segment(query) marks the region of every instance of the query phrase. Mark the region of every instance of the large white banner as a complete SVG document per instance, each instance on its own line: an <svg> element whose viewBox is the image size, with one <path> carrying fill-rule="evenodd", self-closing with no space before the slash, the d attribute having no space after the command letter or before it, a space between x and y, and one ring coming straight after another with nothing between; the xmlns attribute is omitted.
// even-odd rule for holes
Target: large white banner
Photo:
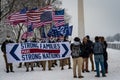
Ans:
<svg viewBox="0 0 120 80"><path fill-rule="evenodd" d="M52 60L61 59L70 57L71 52L70 47L70 43L68 42L52 43L41 43L31 42L27 42L25 43L15 43L7 44L6 47L7 57L8 63L21 62L28 62L37 61Z"/></svg>

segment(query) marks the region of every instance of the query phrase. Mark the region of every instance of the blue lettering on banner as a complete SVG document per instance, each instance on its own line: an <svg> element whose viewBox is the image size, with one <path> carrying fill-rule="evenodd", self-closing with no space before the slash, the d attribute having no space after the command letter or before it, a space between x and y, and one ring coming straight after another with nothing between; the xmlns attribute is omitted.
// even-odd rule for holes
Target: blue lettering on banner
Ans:
<svg viewBox="0 0 120 80"><path fill-rule="evenodd" d="M39 48L38 44L34 42L35 43L31 42L33 43L27 42L23 43L21 43L21 49L32 48Z"/></svg>
<svg viewBox="0 0 120 80"><path fill-rule="evenodd" d="M41 59L41 54L23 54L22 57L22 61L31 60Z"/></svg>
<svg viewBox="0 0 120 80"><path fill-rule="evenodd" d="M50 53L44 53L46 54L42 54L44 60L45 59L49 59L60 58L60 54L56 53L58 54Z"/></svg>
<svg viewBox="0 0 120 80"><path fill-rule="evenodd" d="M60 49L60 45L58 44L43 44L43 49Z"/></svg>

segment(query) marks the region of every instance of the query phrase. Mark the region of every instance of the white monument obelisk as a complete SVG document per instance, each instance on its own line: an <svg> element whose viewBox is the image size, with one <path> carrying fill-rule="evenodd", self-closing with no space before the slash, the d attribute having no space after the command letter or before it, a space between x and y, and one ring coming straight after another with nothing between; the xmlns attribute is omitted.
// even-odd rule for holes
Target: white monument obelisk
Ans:
<svg viewBox="0 0 120 80"><path fill-rule="evenodd" d="M83 0L78 0L78 37L80 37L82 39L85 35L84 22L84 7L83 3L84 5Z"/></svg>

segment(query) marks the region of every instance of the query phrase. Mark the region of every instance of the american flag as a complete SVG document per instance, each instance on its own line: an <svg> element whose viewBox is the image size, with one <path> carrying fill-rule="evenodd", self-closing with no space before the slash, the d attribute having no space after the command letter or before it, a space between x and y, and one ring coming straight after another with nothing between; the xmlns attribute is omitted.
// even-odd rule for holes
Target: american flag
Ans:
<svg viewBox="0 0 120 80"><path fill-rule="evenodd" d="M29 23L33 23L34 28L39 27L46 24L53 22L48 20L52 19L50 18L52 14L48 12L52 12L52 7L50 6L48 6L40 9L34 9L36 10L33 9L27 13L28 19L28 26L29 24ZM41 17L42 17L42 18L41 19Z"/></svg>
<svg viewBox="0 0 120 80"><path fill-rule="evenodd" d="M27 37L29 37L33 36L34 32L33 34L33 24L32 23L27 27L27 31L22 34L21 38L27 39Z"/></svg>
<svg viewBox="0 0 120 80"><path fill-rule="evenodd" d="M35 23L33 22L37 23L35 22L40 22L40 15L43 13L39 11L31 11L27 13L28 18L28 22Z"/></svg>
<svg viewBox="0 0 120 80"><path fill-rule="evenodd" d="M41 10L37 9L35 10L34 9L30 10L27 14L28 18L28 22L26 24L28 25L32 23L34 28L36 28L42 26L43 22L42 24L40 20L40 15L44 12Z"/></svg>
<svg viewBox="0 0 120 80"><path fill-rule="evenodd" d="M56 27L61 26L65 24L65 21L64 20L60 20L58 21L54 21L54 24Z"/></svg>
<svg viewBox="0 0 120 80"><path fill-rule="evenodd" d="M29 37L33 36L33 33L31 32L27 32L27 31L23 33L21 37L21 39L24 38L22 39L27 39L27 37Z"/></svg>
<svg viewBox="0 0 120 80"><path fill-rule="evenodd" d="M55 11L54 12L54 21L64 20L64 8L63 10Z"/></svg>
<svg viewBox="0 0 120 80"><path fill-rule="evenodd" d="M48 20L52 19L51 18L51 13L46 13L48 12L52 12L53 9L52 6L46 6L48 7L44 7L40 9L35 8L28 11L27 12L27 8L22 9L20 12L13 13L13 14L9 16L6 22L6 23L10 23L11 24L16 25L20 23L24 23L26 26L32 23L33 23L33 26L36 27L42 26L43 24L47 24L53 22ZM42 14L45 18L44 20L43 17L41 22L41 20L41 16ZM49 16L47 15L45 14L49 14ZM46 22L45 20L46 18Z"/></svg>
<svg viewBox="0 0 120 80"><path fill-rule="evenodd" d="M27 12L27 8L24 8L19 12L14 13L8 17L9 22L13 24L14 25L16 25L20 23L25 23L27 21L27 17L26 12Z"/></svg>
<svg viewBox="0 0 120 80"><path fill-rule="evenodd" d="M9 22L10 22L16 25L16 24L23 23L27 21L27 15L25 14L20 14L20 12L18 12L8 17Z"/></svg>
<svg viewBox="0 0 120 80"><path fill-rule="evenodd" d="M45 24L53 23L52 22L52 11L44 11L42 15L41 13L40 19L42 23L43 22Z"/></svg>

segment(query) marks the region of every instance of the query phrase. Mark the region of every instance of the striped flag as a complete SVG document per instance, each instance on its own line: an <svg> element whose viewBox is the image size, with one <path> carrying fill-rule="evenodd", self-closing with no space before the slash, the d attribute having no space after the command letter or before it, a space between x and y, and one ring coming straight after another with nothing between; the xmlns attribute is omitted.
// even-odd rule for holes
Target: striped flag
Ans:
<svg viewBox="0 0 120 80"><path fill-rule="evenodd" d="M36 9L36 8L31 10L27 13L28 19L28 24L31 23L33 23L33 27L36 28L46 24L48 24L52 22L51 20L52 16L51 17L52 13L51 14L52 10L52 7L50 6L46 6L48 7L44 7L40 9Z"/></svg>
<svg viewBox="0 0 120 80"><path fill-rule="evenodd" d="M54 12L54 21L64 20L64 8L63 10L55 11Z"/></svg>
<svg viewBox="0 0 120 80"><path fill-rule="evenodd" d="M25 23L27 21L27 17L26 12L27 12L27 8L22 9L20 12L18 12L14 13L8 17L9 22L13 24L14 25L16 25L20 23Z"/></svg>
<svg viewBox="0 0 120 80"><path fill-rule="evenodd" d="M38 22L36 23L40 22L40 15L43 14L39 11L31 11L27 13L28 18L28 22L34 23L35 21L35 23Z"/></svg>
<svg viewBox="0 0 120 80"><path fill-rule="evenodd" d="M58 21L54 21L54 24L56 27L61 26L65 24L64 20L60 20Z"/></svg>

